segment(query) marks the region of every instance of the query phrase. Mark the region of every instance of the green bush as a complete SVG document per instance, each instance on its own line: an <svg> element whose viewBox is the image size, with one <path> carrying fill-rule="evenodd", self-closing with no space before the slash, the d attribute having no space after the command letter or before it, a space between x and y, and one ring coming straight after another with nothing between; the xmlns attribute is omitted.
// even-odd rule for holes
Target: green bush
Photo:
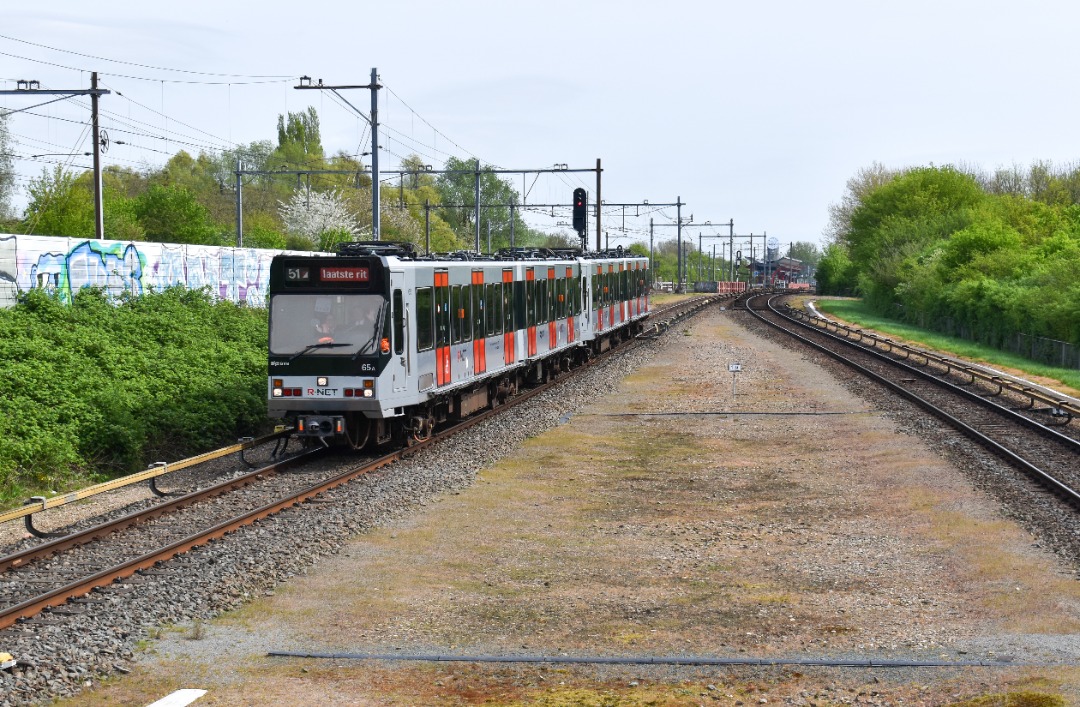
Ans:
<svg viewBox="0 0 1080 707"><path fill-rule="evenodd" d="M28 292L14 308L0 310L0 375L6 383L0 396L0 497L19 500L25 495L134 471L153 461L175 459L266 430L265 383L267 330L266 311L211 300L206 292L174 288L110 303L100 290L79 291L70 307L39 291Z"/></svg>
<svg viewBox="0 0 1080 707"><path fill-rule="evenodd" d="M1080 344L1080 204L1068 203L1066 186L1075 182L1071 176L1050 191L1029 189L1027 195L987 191L982 181L950 167L926 167L904 171L861 194L838 238L818 265L819 290L829 294L861 294L870 308L879 315L943 332L957 332L999 348L1022 334Z"/></svg>

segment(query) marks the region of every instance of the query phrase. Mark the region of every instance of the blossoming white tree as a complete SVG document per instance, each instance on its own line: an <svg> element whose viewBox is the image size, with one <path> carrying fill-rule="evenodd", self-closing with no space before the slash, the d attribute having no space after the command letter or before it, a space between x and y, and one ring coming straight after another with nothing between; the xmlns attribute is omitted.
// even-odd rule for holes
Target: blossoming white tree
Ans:
<svg viewBox="0 0 1080 707"><path fill-rule="evenodd" d="M279 202L279 209L288 234L301 237L310 242L312 250L331 251L337 243L363 235L364 230L357 225L357 217L349 209L344 198L338 191L332 190L327 192L295 193L288 202Z"/></svg>

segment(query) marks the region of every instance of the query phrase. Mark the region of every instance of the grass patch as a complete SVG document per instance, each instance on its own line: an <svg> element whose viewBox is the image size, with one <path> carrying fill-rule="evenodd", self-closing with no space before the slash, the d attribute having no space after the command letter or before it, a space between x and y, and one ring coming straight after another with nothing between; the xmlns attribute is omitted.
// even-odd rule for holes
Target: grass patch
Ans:
<svg viewBox="0 0 1080 707"><path fill-rule="evenodd" d="M954 707L1065 707L1066 703L1061 695L1033 692L1012 692L982 696L969 700L954 703Z"/></svg>
<svg viewBox="0 0 1080 707"><path fill-rule="evenodd" d="M1028 374L1054 380L1076 391L1080 390L1080 370L1048 366L1017 355L958 338L923 329L872 313L861 300L839 299L823 299L815 301L815 306L820 310L850 323L919 344L927 348L952 354L956 356L1001 367L1013 368Z"/></svg>

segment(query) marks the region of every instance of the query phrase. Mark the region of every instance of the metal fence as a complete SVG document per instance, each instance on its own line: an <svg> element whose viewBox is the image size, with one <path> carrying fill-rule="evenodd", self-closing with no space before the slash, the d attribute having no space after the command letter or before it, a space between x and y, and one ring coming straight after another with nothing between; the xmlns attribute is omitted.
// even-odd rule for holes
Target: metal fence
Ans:
<svg viewBox="0 0 1080 707"><path fill-rule="evenodd" d="M1049 338L1022 333L1005 334L1000 332L984 331L975 331L969 326L956 324L950 317L928 327L950 336L954 336L1016 354L1037 362L1056 367L1080 369L1080 348L1070 343Z"/></svg>
<svg viewBox="0 0 1080 707"><path fill-rule="evenodd" d="M1018 332L1008 350L1034 360L1056 366L1080 369L1080 349L1070 343L1042 337L1032 336Z"/></svg>

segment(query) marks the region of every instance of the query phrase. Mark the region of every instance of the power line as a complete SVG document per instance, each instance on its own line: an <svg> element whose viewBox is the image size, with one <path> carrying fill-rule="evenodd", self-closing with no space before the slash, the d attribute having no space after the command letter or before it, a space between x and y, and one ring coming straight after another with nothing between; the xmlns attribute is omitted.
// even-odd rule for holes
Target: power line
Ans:
<svg viewBox="0 0 1080 707"><path fill-rule="evenodd" d="M426 125L432 129L436 134L441 136L460 150L465 153L476 159L480 159L479 157L450 138L440 131L416 111L390 88L388 85L384 84L390 94L392 95L408 109L411 113L422 121Z"/></svg>
<svg viewBox="0 0 1080 707"><path fill-rule="evenodd" d="M150 107L144 105L116 90L117 95L134 104L146 110L159 116L173 121L190 129L214 139L222 144L229 145L230 141L207 132L171 117Z"/></svg>
<svg viewBox="0 0 1080 707"><path fill-rule="evenodd" d="M172 79L164 79L156 77L145 77L114 73L110 73L111 76L136 80L167 83L201 85L242 85L284 83L294 80L295 77L291 77L251 81L203 81ZM15 54L0 51L0 55L31 62L82 73L87 73L86 69Z"/></svg>
<svg viewBox="0 0 1080 707"><path fill-rule="evenodd" d="M53 103L66 100L70 100L75 97L72 95L66 95L28 107L20 109L14 109L0 114L0 116L5 117L14 114L27 111L31 109L36 108Z"/></svg>
<svg viewBox="0 0 1080 707"><path fill-rule="evenodd" d="M277 75L251 75L208 72L154 66L82 53L70 50L54 47L0 34L0 38L22 43L37 47L97 60L155 70L210 76L245 78L255 78L264 79L268 78L290 80L295 76Z"/></svg>

